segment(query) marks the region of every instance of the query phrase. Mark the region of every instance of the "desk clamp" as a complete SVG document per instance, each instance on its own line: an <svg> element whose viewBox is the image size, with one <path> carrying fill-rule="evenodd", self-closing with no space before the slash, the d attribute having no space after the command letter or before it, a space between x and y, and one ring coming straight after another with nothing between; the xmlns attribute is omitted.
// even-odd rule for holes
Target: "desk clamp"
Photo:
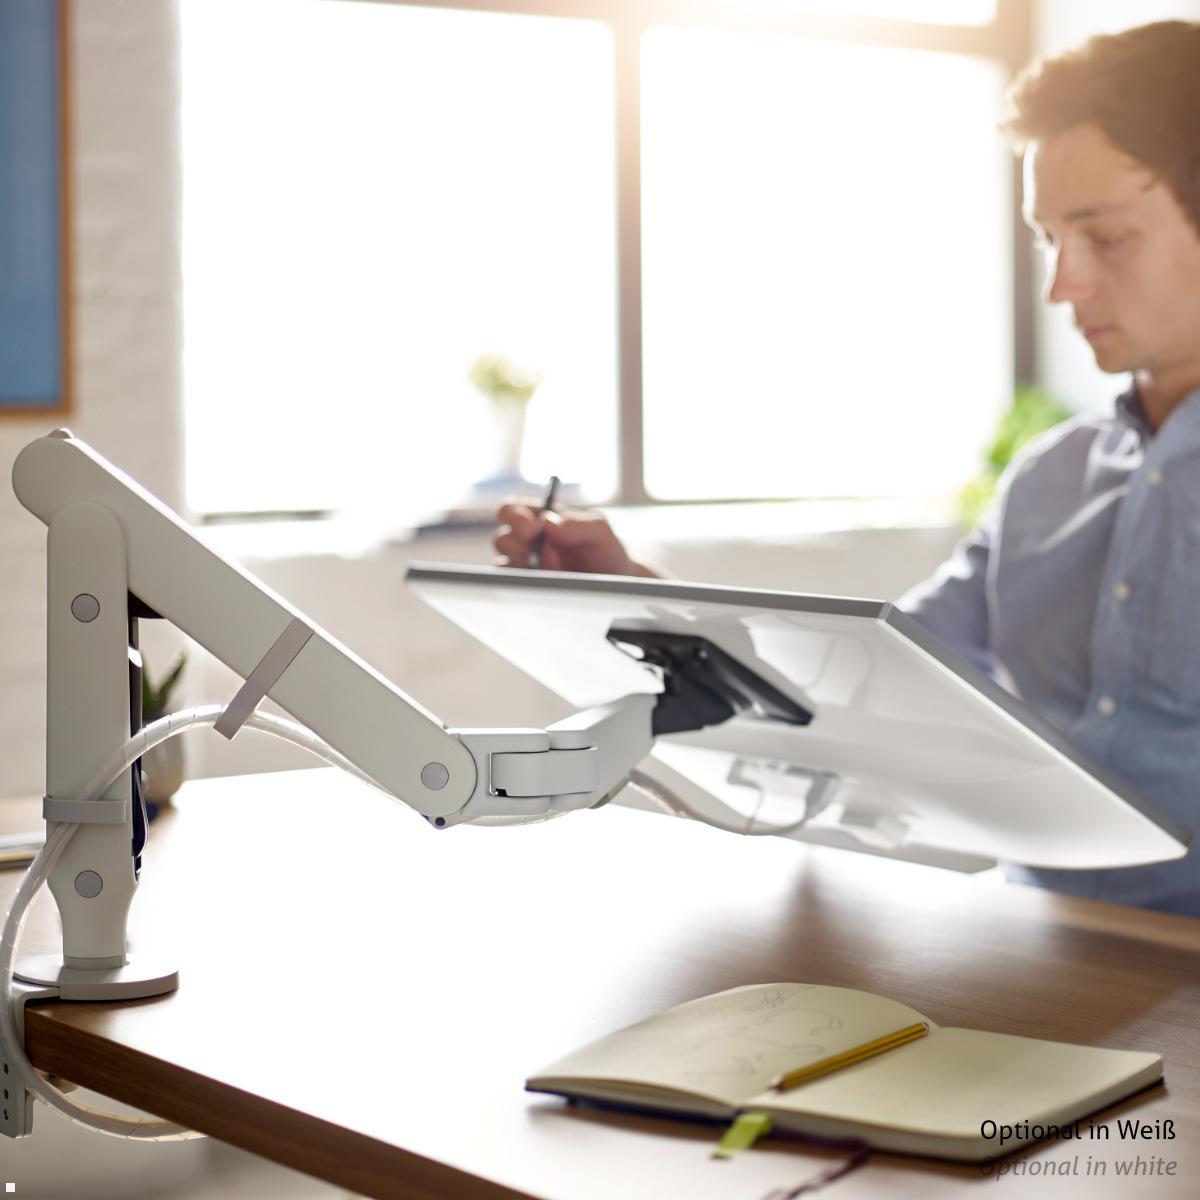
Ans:
<svg viewBox="0 0 1200 1200"><path fill-rule="evenodd" d="M29 1094L17 1081L16 1072L5 1058L4 1048L0 1045L0 1134L13 1138L28 1136L32 1130L34 1104ZM45 985L35 985L16 980L9 997L19 1040L24 1042L24 1016L26 1003L31 1000L57 998L59 989Z"/></svg>

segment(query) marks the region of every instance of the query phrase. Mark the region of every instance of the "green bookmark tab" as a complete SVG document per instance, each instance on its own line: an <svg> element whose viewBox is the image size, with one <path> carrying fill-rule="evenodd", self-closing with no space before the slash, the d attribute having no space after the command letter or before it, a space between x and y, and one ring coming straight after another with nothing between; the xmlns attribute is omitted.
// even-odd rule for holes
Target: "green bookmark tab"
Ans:
<svg viewBox="0 0 1200 1200"><path fill-rule="evenodd" d="M770 1131L773 1119L765 1113L740 1113L729 1127L712 1153L713 1158L727 1159L753 1146L756 1141Z"/></svg>

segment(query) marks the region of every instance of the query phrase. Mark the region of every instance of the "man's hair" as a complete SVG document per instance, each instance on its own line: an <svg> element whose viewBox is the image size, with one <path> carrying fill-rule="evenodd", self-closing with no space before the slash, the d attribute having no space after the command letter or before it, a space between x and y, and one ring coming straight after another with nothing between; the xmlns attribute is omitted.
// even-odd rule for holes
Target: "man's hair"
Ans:
<svg viewBox="0 0 1200 1200"><path fill-rule="evenodd" d="M1017 76L1007 92L1008 112L1001 128L1017 148L1085 122L1097 124L1116 147L1140 162L1170 188L1192 225L1200 232L1200 22L1162 21L1114 34L1093 37L1075 50L1030 65Z"/></svg>

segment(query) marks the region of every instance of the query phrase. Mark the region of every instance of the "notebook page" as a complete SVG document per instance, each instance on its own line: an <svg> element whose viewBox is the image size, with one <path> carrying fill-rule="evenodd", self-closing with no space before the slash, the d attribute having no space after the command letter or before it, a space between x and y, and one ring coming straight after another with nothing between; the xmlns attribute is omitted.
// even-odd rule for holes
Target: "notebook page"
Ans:
<svg viewBox="0 0 1200 1200"><path fill-rule="evenodd" d="M703 1096L734 1107L763 1090L780 1074L830 1058L925 1019L907 1005L857 990L795 983L781 983L737 988L685 1003L606 1037L552 1063L527 1082L532 1089L575 1079L640 1085Z"/></svg>
<svg viewBox="0 0 1200 1200"><path fill-rule="evenodd" d="M1151 1053L1109 1050L964 1029L941 1029L929 1036L784 1093L757 1098L772 1109L865 1125L979 1141L983 1121L1057 1123L1072 1121L1154 1081L1161 1076L1161 1058Z"/></svg>

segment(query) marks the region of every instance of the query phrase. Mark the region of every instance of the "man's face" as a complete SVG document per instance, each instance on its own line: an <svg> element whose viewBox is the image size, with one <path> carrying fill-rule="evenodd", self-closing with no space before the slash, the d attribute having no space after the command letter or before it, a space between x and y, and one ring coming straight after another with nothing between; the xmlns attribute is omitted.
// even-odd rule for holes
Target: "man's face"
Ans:
<svg viewBox="0 0 1200 1200"><path fill-rule="evenodd" d="M1153 377L1186 374L1200 366L1200 238L1173 195L1145 166L1116 148L1097 125L1080 124L1030 145L1025 158L1025 218L1045 246L1048 260L1046 300L1071 304L1076 325L1092 347L1098 367L1109 372L1144 371Z"/></svg>

